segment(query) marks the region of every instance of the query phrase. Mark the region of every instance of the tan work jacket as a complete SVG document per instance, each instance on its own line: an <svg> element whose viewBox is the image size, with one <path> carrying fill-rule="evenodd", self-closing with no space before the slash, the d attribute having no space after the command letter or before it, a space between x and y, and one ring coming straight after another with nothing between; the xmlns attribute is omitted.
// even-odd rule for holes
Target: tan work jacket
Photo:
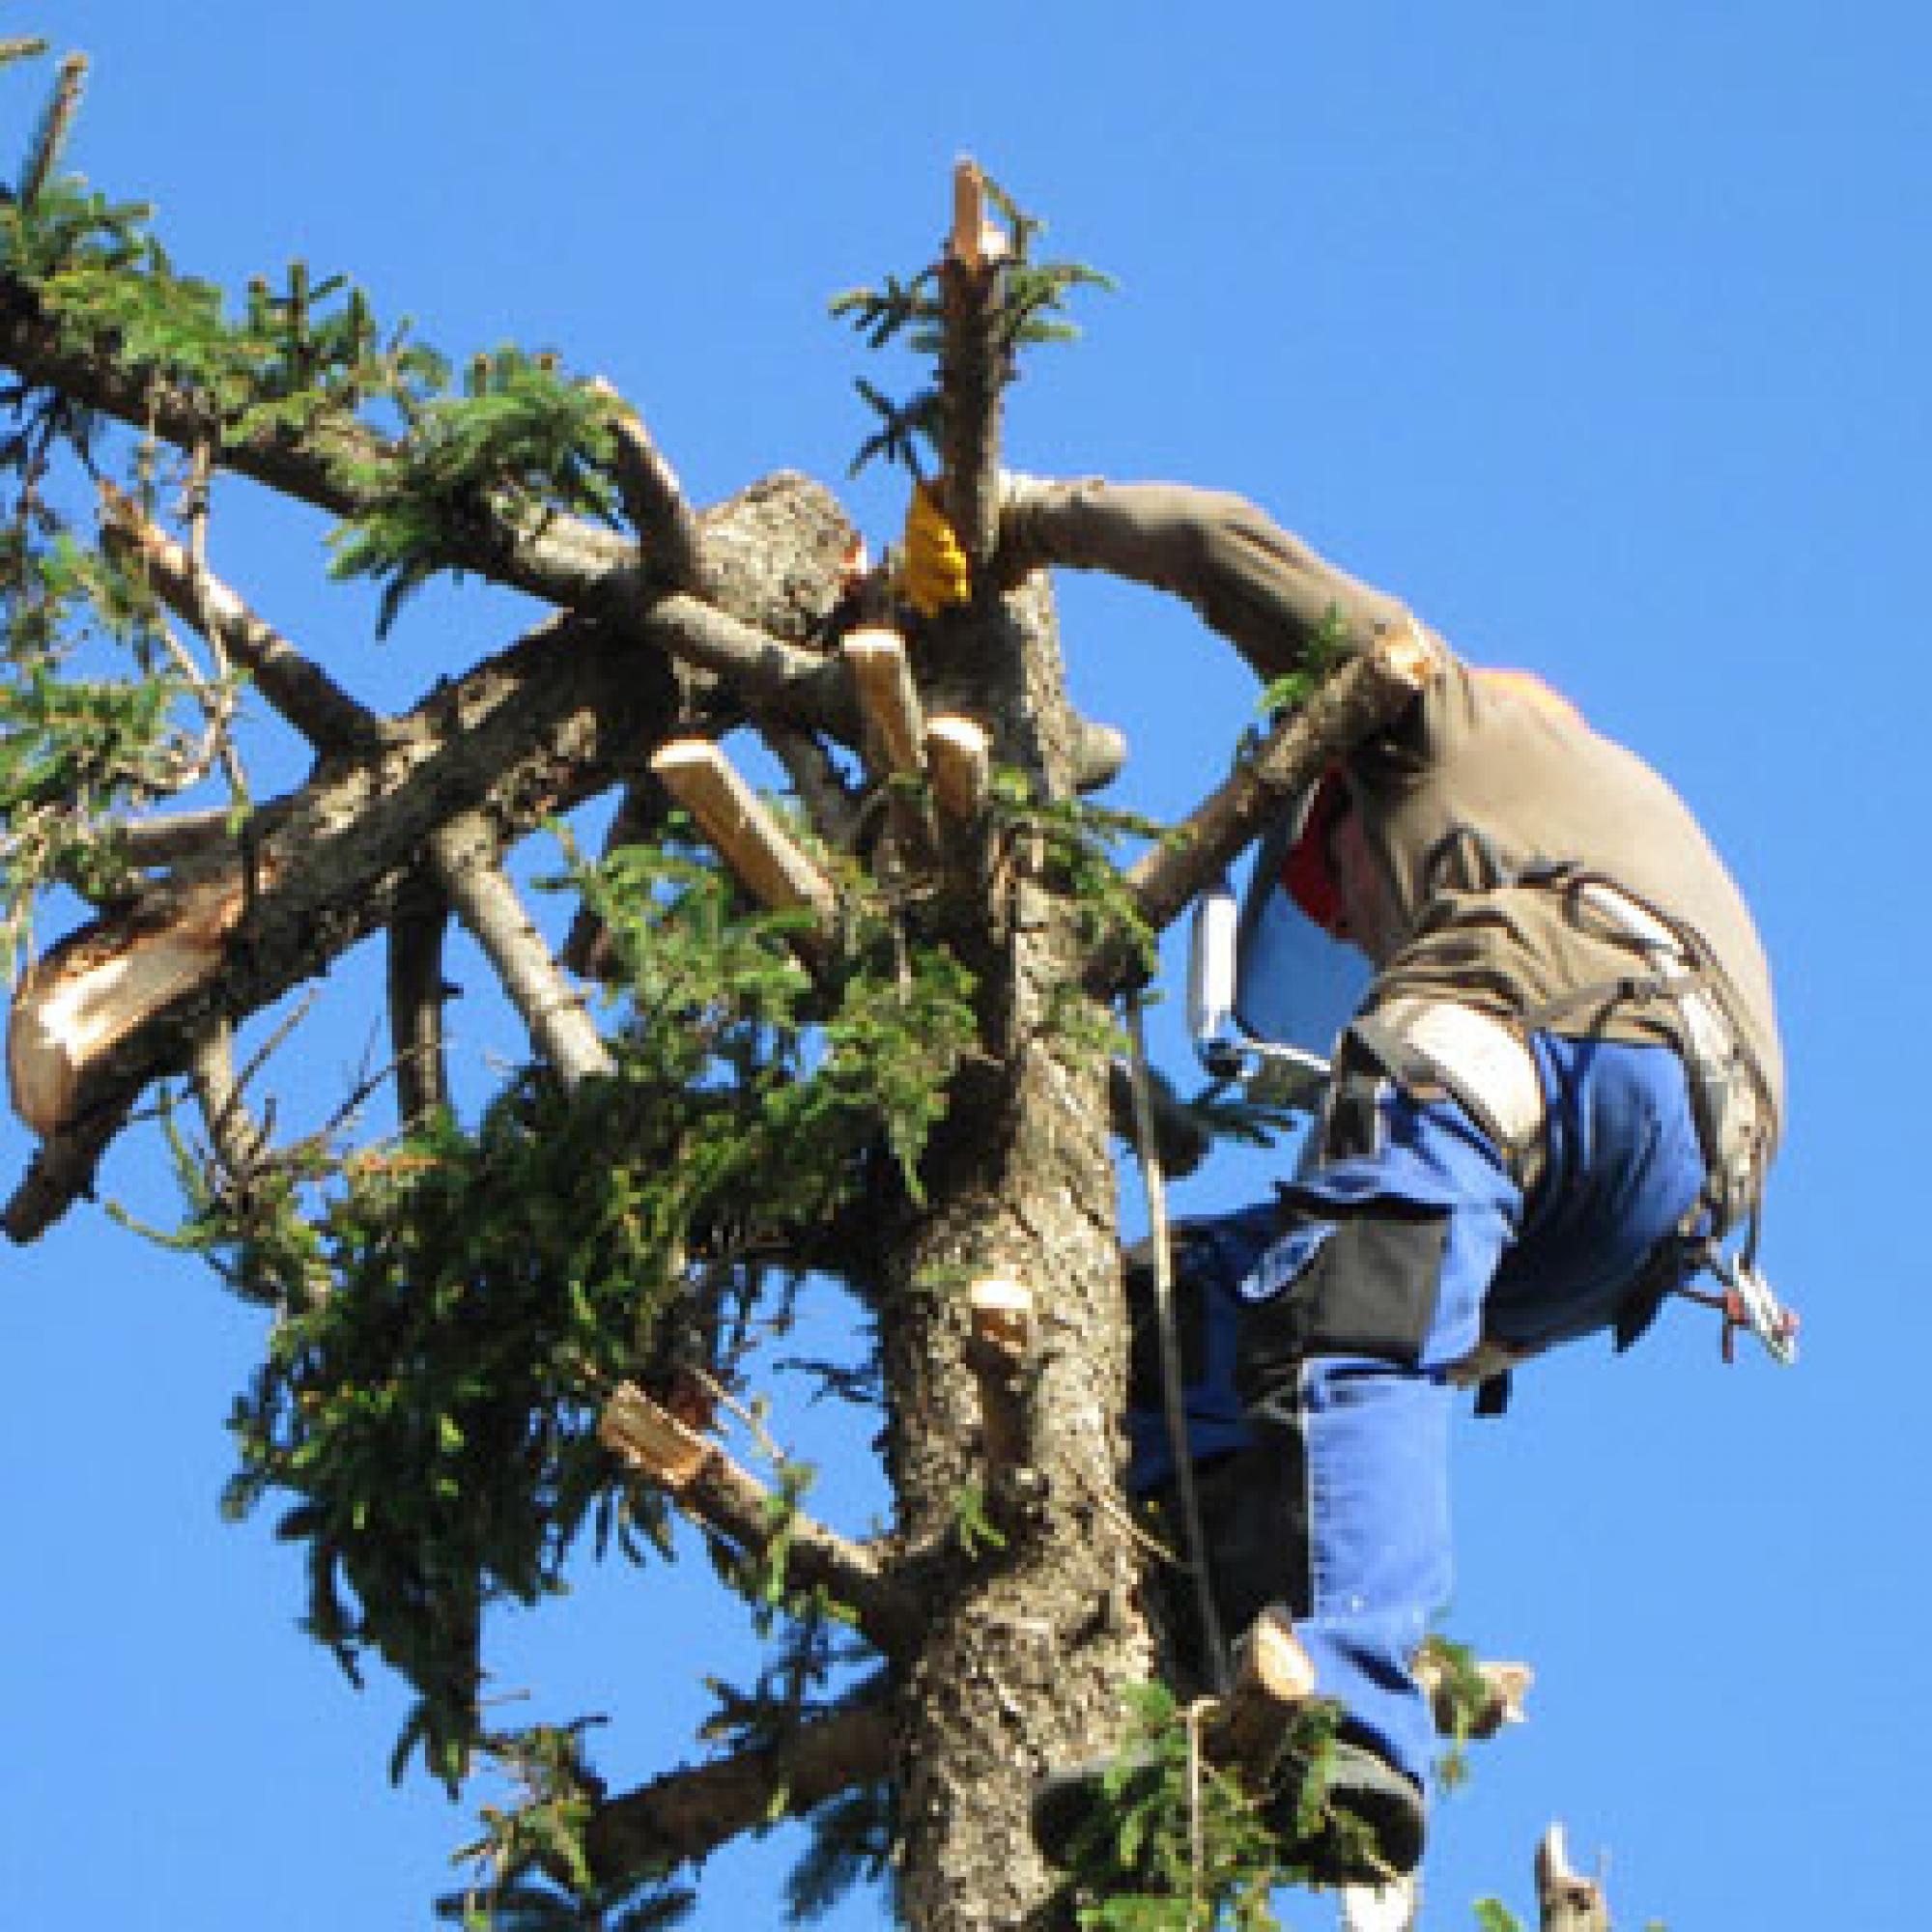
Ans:
<svg viewBox="0 0 1932 1932"><path fill-rule="evenodd" d="M1656 978L1631 938L1574 891L1578 879L1607 879L1693 944L1762 1082L1774 1141L1783 1113L1783 1068L1766 956L1740 892L1687 807L1656 771L1564 708L1536 702L1509 681L1470 669L1444 645L1442 670L1393 728L1358 748L1348 762L1348 780L1392 895L1398 941L1376 974L1369 1009L1396 994L1430 993L1562 1034L1685 1045L1678 1001L1642 983ZM1003 522L1003 556L1018 566L1050 563L1098 569L1163 587L1187 600L1266 676L1294 668L1307 642L1337 610L1356 644L1385 624L1409 621L1404 606L1338 573L1242 498L1179 486L1018 481Z"/></svg>

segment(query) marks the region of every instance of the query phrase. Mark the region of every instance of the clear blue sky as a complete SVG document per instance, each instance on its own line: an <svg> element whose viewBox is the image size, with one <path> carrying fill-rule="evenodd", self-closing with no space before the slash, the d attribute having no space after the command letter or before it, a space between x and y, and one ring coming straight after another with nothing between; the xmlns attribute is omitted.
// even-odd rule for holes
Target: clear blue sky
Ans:
<svg viewBox="0 0 1932 1932"><path fill-rule="evenodd" d="M296 257L354 275L444 348L549 344L632 396L700 499L785 464L836 480L863 431L856 347L824 317L835 290L920 260L942 232L951 159L970 150L1122 291L1086 305L1087 342L1040 356L1011 399L1009 460L1033 469L1173 476L1243 489L1360 573L1397 589L1474 658L1534 666L1672 776L1710 824L1758 907L1782 993L1795 1112L1773 1200L1767 1262L1808 1319L1804 1367L1719 1366L1714 1330L1689 1309L1626 1362L1591 1349L1522 1378L1511 1418L1461 1434L1459 1635L1539 1667L1531 1724L1480 1753L1473 1789L1441 1812L1427 1923L1461 1927L1483 1890L1529 1907L1528 1851L1551 1815L1607 1870L1620 1922L1773 1931L1910 1922L1932 1652L1923 1635L1928 1271L1915 1217L1929 1061L1918 1009L1931 929L1923 884L1926 492L1932 23L1902 3L1325 5L987 4L972 10L339 0L327 8L51 0L6 13L97 57L73 163L109 191L153 196L179 262L231 281ZM386 1683L358 1697L298 1631L300 1565L262 1525L218 1522L226 1412L260 1333L207 1277L83 1213L0 1279L0 1924L123 1932L327 1932L422 1925L469 1821L431 1789L383 1779L401 1700ZM696 1570L689 1592L620 1577L500 1634L499 1679L544 1716L609 1710L611 1768L634 1777L684 1751L717 1602ZM1134 742L1121 802L1167 813L1200 792L1251 711L1245 675L1179 608L1088 582L1066 595L1066 647L1081 698ZM515 604L475 592L371 645L366 598L320 589L320 524L268 515L236 486L217 502L216 566L364 695L391 704L511 634ZM367 975L348 967L306 1066L277 1066L284 1121L311 1122L371 1028ZM769 1855L717 1860L699 1927L768 1922ZM171 1208L154 1144L135 1138L110 1163L106 1190L152 1218ZM1230 1205L1267 1178L1246 1158L1187 1186L1183 1207ZM480 1000L463 1009L469 1067L519 1043ZM0 75L0 118L17 153L41 92ZM820 1502L857 1530L875 1492L832 1470ZM893 531L895 494L868 478L852 502L878 543ZM11 1121L0 1135L10 1178L28 1151Z"/></svg>

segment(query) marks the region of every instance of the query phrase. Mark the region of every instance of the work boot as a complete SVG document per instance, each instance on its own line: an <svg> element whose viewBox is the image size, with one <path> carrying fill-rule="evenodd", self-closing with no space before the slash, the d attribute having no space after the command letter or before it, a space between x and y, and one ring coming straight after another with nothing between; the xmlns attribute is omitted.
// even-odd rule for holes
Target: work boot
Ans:
<svg viewBox="0 0 1932 1932"><path fill-rule="evenodd" d="M1380 1886L1413 1871L1422 1860L1427 1813L1422 1789L1366 1742L1345 1735L1333 1739L1325 1755L1325 1774L1319 1793L1310 1793L1311 1767L1291 1752L1279 1769L1262 1812L1275 1838L1281 1860L1305 1871L1314 1883L1330 1886ZM1304 1796L1311 1798L1309 1826L1301 1825Z"/></svg>
<svg viewBox="0 0 1932 1932"><path fill-rule="evenodd" d="M1426 1811L1420 1787L1366 1744L1338 1737L1324 1755L1326 1776L1320 1793L1307 1791L1313 1772L1306 1760L1285 1757L1259 1811L1274 1838L1277 1859L1321 1886L1380 1885L1413 1870L1422 1859ZM1037 1784L1031 1809L1032 1831L1042 1857L1059 1869L1069 1869L1109 1814L1124 1810L1147 1793L1136 1788L1143 1778L1151 1785L1166 1774L1151 1752L1133 1754L1114 1799L1107 1796L1106 1783L1124 1761L1101 1757L1045 1775ZM1303 1825L1304 1797L1310 1798L1308 1824Z"/></svg>

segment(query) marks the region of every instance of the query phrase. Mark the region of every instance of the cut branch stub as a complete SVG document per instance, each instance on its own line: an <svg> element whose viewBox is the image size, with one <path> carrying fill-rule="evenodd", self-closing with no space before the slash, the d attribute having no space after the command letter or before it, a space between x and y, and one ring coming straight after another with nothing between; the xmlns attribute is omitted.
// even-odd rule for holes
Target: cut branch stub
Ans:
<svg viewBox="0 0 1932 1932"><path fill-rule="evenodd" d="M1485 1696L1474 1705L1458 1694L1450 1672L1439 1659L1427 1651L1415 1662L1415 1678L1430 1700L1435 1726L1445 1736L1461 1735L1477 1740L1492 1738L1504 1726L1527 1721L1523 1700L1535 1675L1530 1666L1520 1662L1481 1662L1472 1666L1484 1685Z"/></svg>
<svg viewBox="0 0 1932 1932"><path fill-rule="evenodd" d="M586 386L615 403L611 419L613 472L627 517L644 547L648 572L666 585L708 600L714 593L705 567L699 523L682 490L672 467L658 448L639 414L620 398L613 386L600 377Z"/></svg>
<svg viewBox="0 0 1932 1932"><path fill-rule="evenodd" d="M923 708L908 665L903 641L895 631L867 628L852 632L842 640L841 651L853 672L860 708L867 728L868 749L885 776L916 780L923 775L923 740L924 735Z"/></svg>
<svg viewBox="0 0 1932 1932"><path fill-rule="evenodd" d="M962 157L954 166L952 181L952 219L948 241L948 256L969 270L978 270L988 263L999 260L1009 251L1004 232L988 218L986 183L983 173L973 159Z"/></svg>
<svg viewBox="0 0 1932 1932"><path fill-rule="evenodd" d="M691 812L705 836L754 897L773 911L803 910L812 915L816 937L828 938L838 915L836 890L802 849L782 830L722 752L710 740L685 739L666 744L651 760L653 770L678 804Z"/></svg>
<svg viewBox="0 0 1932 1932"><path fill-rule="evenodd" d="M685 1490L714 1454L715 1444L628 1382L614 1390L600 1416L597 1433L600 1441L674 1495Z"/></svg>
<svg viewBox="0 0 1932 1932"><path fill-rule="evenodd" d="M1026 1285L1005 1278L991 1277L975 1282L969 1292L972 1341L968 1357L980 1393L984 1451L989 1476L1029 1465L1032 1461L1026 1401L1026 1379L1035 1335L1035 1298Z"/></svg>
<svg viewBox="0 0 1932 1932"><path fill-rule="evenodd" d="M1314 1663L1285 1614L1272 1607L1264 1610L1234 1645L1232 1687L1210 1720L1203 1742L1208 1759L1233 1770L1252 1789L1263 1789L1273 1773L1301 1707L1317 1690Z"/></svg>
<svg viewBox="0 0 1932 1932"><path fill-rule="evenodd" d="M933 790L945 822L958 829L969 828L978 821L985 804L990 784L990 740L984 728L973 720L955 715L935 718L925 726L924 743Z"/></svg>
<svg viewBox="0 0 1932 1932"><path fill-rule="evenodd" d="M920 1623L924 1607L916 1595L887 1572L874 1548L833 1532L737 1463L719 1443L700 1434L633 1384L623 1383L608 1399L598 1423L598 1439L627 1461L642 1477L670 1493L684 1514L729 1547L756 1560L766 1557L781 1541L785 1581L805 1591L819 1588L849 1611L860 1632L884 1652L902 1652ZM762 1591L766 1578L747 1584Z"/></svg>
<svg viewBox="0 0 1932 1932"><path fill-rule="evenodd" d="M1610 1920L1606 1899L1600 1884L1570 1869L1563 1828L1558 1822L1550 1824L1539 1845L1534 1861L1542 1932L1609 1932Z"/></svg>

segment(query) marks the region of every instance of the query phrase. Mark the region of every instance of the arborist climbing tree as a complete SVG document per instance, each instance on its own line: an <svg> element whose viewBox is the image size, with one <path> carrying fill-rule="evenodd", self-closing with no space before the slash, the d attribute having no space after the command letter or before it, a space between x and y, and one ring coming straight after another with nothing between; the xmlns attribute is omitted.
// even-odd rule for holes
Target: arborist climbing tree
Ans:
<svg viewBox="0 0 1932 1932"><path fill-rule="evenodd" d="M1421 658L1418 692L1302 789L1267 828L1248 911L1245 973L1255 1002L1293 992L1282 929L1296 918L1364 955L1373 977L1334 1048L1333 1080L1300 1165L1269 1205L1182 1229L1179 1260L1194 1350L1187 1427L1216 1619L1236 1632L1279 1605L1344 1716L1327 1778L1331 1805L1364 1831L1307 1815L1292 1783L1270 1809L1288 1858L1337 1883L1409 1872L1421 1858L1433 1723L1412 1666L1450 1579L1446 1426L1454 1389L1473 1385L1480 1409L1500 1410L1510 1371L1553 1346L1604 1331L1628 1348L1670 1296L1709 1269L1721 1279L1724 1315L1788 1353L1791 1324L1754 1270L1755 1227L1783 1101L1781 1061L1766 960L1739 892L1679 797L1531 674L1472 668L1401 604L1343 574L1245 501L1195 489L1004 477L995 574L1014 580L1045 564L1105 570L1181 597L1268 682L1298 679L1390 639L1407 639ZM1065 1861L1092 1814L1111 1802L1108 1759L1050 1776L1036 1811L1049 1852ZM912 583L935 607L968 592L961 561L929 495L907 517ZM1154 1388L1137 1386L1135 1487L1171 1497L1176 1472ZM1177 1669L1207 1682L1208 1634L1176 1592ZM1727 1261L1721 1243L1741 1230L1746 1252Z"/></svg>

